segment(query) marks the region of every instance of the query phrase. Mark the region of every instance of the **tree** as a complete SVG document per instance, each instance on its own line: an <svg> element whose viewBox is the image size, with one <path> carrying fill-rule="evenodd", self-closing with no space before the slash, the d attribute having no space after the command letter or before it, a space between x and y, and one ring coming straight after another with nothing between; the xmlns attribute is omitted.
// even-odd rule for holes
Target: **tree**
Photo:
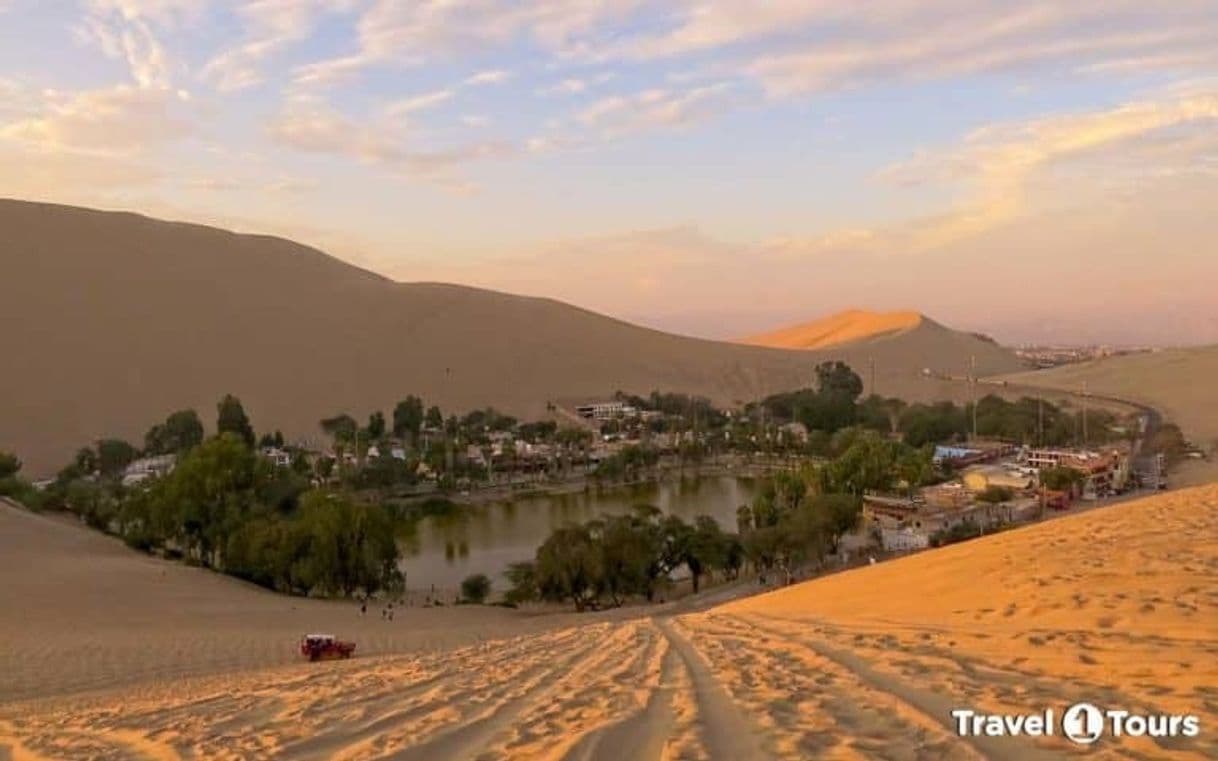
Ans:
<svg viewBox="0 0 1218 761"><path fill-rule="evenodd" d="M94 449L88 447L84 447L78 450L74 458L72 467L76 468L82 475L90 475L97 471L99 466L98 458Z"/></svg>
<svg viewBox="0 0 1218 761"><path fill-rule="evenodd" d="M461 583L461 589L462 597L465 602L476 604L483 604L491 591L491 583L489 578L484 574L479 573L466 577Z"/></svg>
<svg viewBox="0 0 1218 761"><path fill-rule="evenodd" d="M369 441L378 441L384 437L386 430L386 423L384 415L381 411L375 411L370 415L366 430Z"/></svg>
<svg viewBox="0 0 1218 761"><path fill-rule="evenodd" d="M535 566L538 591L541 599L559 602L571 600L577 611L583 611L593 604L599 595L602 581L600 553L587 527L583 526L567 526L556 529L537 551Z"/></svg>
<svg viewBox="0 0 1218 761"><path fill-rule="evenodd" d="M322 431L334 439L336 443L346 443L354 440L358 425L353 417L345 413L328 418L322 419L319 424Z"/></svg>
<svg viewBox="0 0 1218 761"><path fill-rule="evenodd" d="M125 468L139 456L138 450L126 441L119 439L101 439L97 445L97 451L98 469L103 476L113 477L122 473Z"/></svg>
<svg viewBox="0 0 1218 761"><path fill-rule="evenodd" d="M603 591L609 595L614 605L620 606L628 595L637 593L646 594L652 582L651 576L655 551L654 534L649 530L638 514L613 517L589 524L592 530L593 539L599 541L600 555L600 569Z"/></svg>
<svg viewBox="0 0 1218 761"><path fill-rule="evenodd" d="M504 595L504 601L515 606L521 603L536 601L539 596L535 563L526 561L511 564L504 574L511 586Z"/></svg>
<svg viewBox="0 0 1218 761"><path fill-rule="evenodd" d="M0 479L4 479L14 477L21 469L22 463L18 457L12 453L0 451Z"/></svg>
<svg viewBox="0 0 1218 761"><path fill-rule="evenodd" d="M411 395L396 404L393 413L393 433L398 438L415 442L420 432L424 419L423 402L419 397Z"/></svg>
<svg viewBox="0 0 1218 761"><path fill-rule="evenodd" d="M444 417L439 407L434 405L428 408L425 417L425 423L428 428L440 430L444 428Z"/></svg>
<svg viewBox="0 0 1218 761"><path fill-rule="evenodd" d="M273 433L267 433L260 437L258 441L258 449L277 448L283 448L285 444L285 440L281 431L277 430Z"/></svg>
<svg viewBox="0 0 1218 761"><path fill-rule="evenodd" d="M822 492L860 495L868 491L885 491L890 489L895 481L895 468L900 451L900 444L889 441L872 431L867 431L858 435L848 449L822 470Z"/></svg>
<svg viewBox="0 0 1218 761"><path fill-rule="evenodd" d="M818 385L818 391L822 394L837 396L847 399L853 404L863 392L863 382L859 375L846 363L838 361L820 363L815 369Z"/></svg>
<svg viewBox="0 0 1218 761"><path fill-rule="evenodd" d="M230 394L226 394L217 406L218 413L217 428L217 434L231 433L242 439L250 448L254 446L256 438L253 428L239 399Z"/></svg>
<svg viewBox="0 0 1218 761"><path fill-rule="evenodd" d="M205 435L203 425L197 413L192 409L177 411L169 415L163 423L153 426L145 436L144 448L147 455L179 454L201 444Z"/></svg>
<svg viewBox="0 0 1218 761"><path fill-rule="evenodd" d="M1074 469L1066 467L1043 468L1039 474L1041 485L1053 491L1072 491L1084 481L1084 474Z"/></svg>
<svg viewBox="0 0 1218 761"><path fill-rule="evenodd" d="M698 592L703 574L716 569L726 569L729 549L727 536L712 517L704 515L696 517L692 531L687 535L684 547L684 561L690 573L693 591Z"/></svg>

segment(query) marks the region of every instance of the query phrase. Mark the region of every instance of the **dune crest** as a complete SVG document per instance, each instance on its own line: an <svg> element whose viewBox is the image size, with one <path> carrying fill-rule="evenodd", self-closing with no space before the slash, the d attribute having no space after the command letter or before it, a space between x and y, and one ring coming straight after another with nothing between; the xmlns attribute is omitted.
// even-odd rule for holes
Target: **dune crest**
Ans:
<svg viewBox="0 0 1218 761"><path fill-rule="evenodd" d="M929 320L917 311L899 311L881 312L853 309L844 311L819 319L739 339L739 343L776 348L809 350L820 349L897 334L913 330Z"/></svg>

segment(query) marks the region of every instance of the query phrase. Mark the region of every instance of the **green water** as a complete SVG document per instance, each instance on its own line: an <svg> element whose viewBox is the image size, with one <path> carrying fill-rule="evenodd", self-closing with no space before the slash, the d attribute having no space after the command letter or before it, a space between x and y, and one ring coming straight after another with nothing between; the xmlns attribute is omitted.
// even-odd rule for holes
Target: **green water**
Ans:
<svg viewBox="0 0 1218 761"><path fill-rule="evenodd" d="M714 476L561 495L541 495L518 498L507 502L468 507L456 506L447 515L424 518L403 541L403 566L410 589L455 589L465 577L479 572L488 575L498 588L503 585L502 572L510 563L532 559L537 548L557 526L586 521L601 515L621 515L637 504L649 504L689 521L699 515L711 515L727 530L735 531L737 507L750 503L758 487L755 480L728 476Z"/></svg>

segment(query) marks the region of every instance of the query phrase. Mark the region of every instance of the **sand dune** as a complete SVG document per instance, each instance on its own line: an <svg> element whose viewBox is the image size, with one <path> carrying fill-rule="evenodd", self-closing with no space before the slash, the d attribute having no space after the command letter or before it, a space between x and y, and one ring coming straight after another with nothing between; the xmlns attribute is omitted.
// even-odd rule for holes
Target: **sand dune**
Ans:
<svg viewBox="0 0 1218 761"><path fill-rule="evenodd" d="M1209 461L1185 463L1174 476L1175 483L1201 484L1218 481L1218 347L1196 347L1108 358L1097 361L1005 376L1009 383L1080 391L1085 383L1089 393L1108 395L1140 402L1151 406L1162 412L1166 420L1178 424L1193 443L1211 454Z"/></svg>
<svg viewBox="0 0 1218 761"><path fill-rule="evenodd" d="M862 310L848 310L824 318L740 339L740 343L776 348L797 349L819 349L915 330L926 319L920 313L911 311L877 312Z"/></svg>
<svg viewBox="0 0 1218 761"><path fill-rule="evenodd" d="M1028 372L1006 376L1010 381L1030 385L1080 390L1085 382L1090 392L1109 395L1141 402L1159 409L1167 419L1178 423L1200 446L1218 445L1218 366L1218 347L1197 347L1115 357L1045 370Z"/></svg>
<svg viewBox="0 0 1218 761"><path fill-rule="evenodd" d="M76 447L107 435L140 442L146 430L176 409L193 406L210 424L218 398L231 391L241 397L259 430L281 429L290 438L320 438L317 420L344 410L362 418L413 393L454 412L492 405L518 416L543 415L548 400L606 395L618 389L645 394L655 390L692 392L727 405L810 384L817 360L843 357L862 370L874 358L882 391L919 398L938 391L918 376L923 367L961 372L975 352L984 372L1010 372L1019 368L1008 352L936 326L927 326L858 348L809 354L687 338L641 328L559 302L436 283L396 283L290 241L145 218L136 215L0 200L0 271L0 322L15 327L5 338L5 369L0 374L0 449L17 450L32 475L46 475L64 464Z"/></svg>
<svg viewBox="0 0 1218 761"><path fill-rule="evenodd" d="M435 650L322 664L296 664L175 681L165 673L116 691L64 698L47 689L34 701L0 705L0 752L16 759L261 759L767 759L771 758L1068 759L1077 753L1064 739L961 739L951 730L950 709L1030 711L1088 700L1103 706L1201 715L1202 737L1194 740L1102 740L1087 757L1201 759L1218 755L1218 627L1218 486L1132 502L803 584L689 615L647 615L598 620L561 618L553 629L524 634L492 621L499 639ZM170 618L139 627L146 642L174 639ZM43 662L47 680L90 661L83 657ZM24 629L47 630L44 606L28 606ZM181 660L204 657L181 645ZM93 659L107 657L107 639Z"/></svg>

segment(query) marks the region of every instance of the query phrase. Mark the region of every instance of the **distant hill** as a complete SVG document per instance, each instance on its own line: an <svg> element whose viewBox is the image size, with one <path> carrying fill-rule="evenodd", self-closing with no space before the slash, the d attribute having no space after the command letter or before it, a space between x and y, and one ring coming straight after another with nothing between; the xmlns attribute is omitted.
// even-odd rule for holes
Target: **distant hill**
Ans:
<svg viewBox="0 0 1218 761"><path fill-rule="evenodd" d="M1111 357L1089 362L1003 376L1014 383L1078 391L1086 383L1088 392L1143 402L1160 410L1169 421L1177 423L1196 444L1206 449L1218 446L1218 346L1166 350Z"/></svg>
<svg viewBox="0 0 1218 761"><path fill-rule="evenodd" d="M361 418L412 393L453 413L489 404L520 417L543 415L548 400L605 395L619 389L644 394L657 389L701 394L725 405L811 384L815 363L832 357L850 361L863 376L874 357L882 392L916 398L939 391L917 379L921 367L964 369L972 352L988 372L1014 371L1013 359L996 346L980 352L979 341L926 321L911 331L826 352L796 352L687 338L639 327L552 300L436 283L397 283L291 241L118 213L0 199L0 319L6 330L0 374L0 447L18 450L33 473L46 473L63 464L75 448L103 436L120 436L139 444L146 429L176 409L192 406L210 424L218 397L231 391L243 400L258 430L281 429L290 438L319 437L317 420L344 410Z"/></svg>
<svg viewBox="0 0 1218 761"><path fill-rule="evenodd" d="M786 327L741 339L741 343L776 348L814 350L915 330L926 318L918 312L910 311L876 312L864 310L847 310L817 320Z"/></svg>
<svg viewBox="0 0 1218 761"><path fill-rule="evenodd" d="M984 335L953 330L917 312L906 311L881 313L858 310L850 310L821 319L741 339L742 344L813 352L817 355L841 357L866 376L873 360L877 366L877 386L881 380L895 380L910 369L949 373L956 376L966 375L972 362L981 376L1019 371L1024 364L1010 351ZM891 395L909 395L903 382L894 387L879 387L879 392Z"/></svg>

